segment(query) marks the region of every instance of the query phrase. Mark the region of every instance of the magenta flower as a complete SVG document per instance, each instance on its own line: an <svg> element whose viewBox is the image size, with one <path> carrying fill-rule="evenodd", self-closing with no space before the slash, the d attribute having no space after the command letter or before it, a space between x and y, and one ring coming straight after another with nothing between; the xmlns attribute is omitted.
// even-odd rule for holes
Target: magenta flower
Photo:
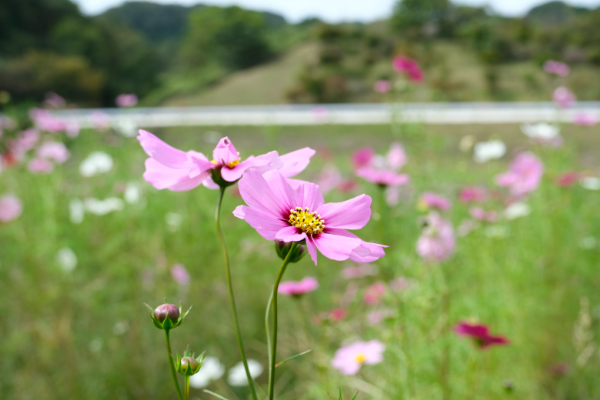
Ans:
<svg viewBox="0 0 600 400"><path fill-rule="evenodd" d="M219 172L220 178L227 182L236 182L247 169L253 167L261 172L265 172L272 169L279 169L285 177L291 177L305 169L315 151L309 148L301 149L281 156L275 151L257 157L251 156L243 161L230 140L226 137L221 139L213 152L213 160L209 161L203 154L192 150L185 152L174 148L164 142L151 133L140 129L138 138L144 150L151 157L146 160L146 171L143 177L157 189L168 189L174 191L190 190L202 184L211 189L215 189L219 187L212 179L211 172Z"/></svg>
<svg viewBox="0 0 600 400"><path fill-rule="evenodd" d="M420 67L416 61L406 57L402 56L398 56L394 58L392 63L394 70L399 73L407 73L410 80L416 83L421 83L423 80L423 73Z"/></svg>
<svg viewBox="0 0 600 400"><path fill-rule="evenodd" d="M359 371L363 364L372 365L377 364L383 361L383 353L385 349L385 345L377 340L372 340L368 342L358 341L343 347L337 350L332 361L332 367L338 370L344 375L355 375Z"/></svg>
<svg viewBox="0 0 600 400"><path fill-rule="evenodd" d="M51 160L58 164L61 164L68 160L70 154L66 147L62 142L50 141L46 141L37 149L36 154L39 159Z"/></svg>
<svg viewBox="0 0 600 400"><path fill-rule="evenodd" d="M402 146L398 143L393 143L386 157L378 156L372 156L369 163L361 167L356 171L356 175L376 184L383 186L398 186L406 184L409 180L408 174L398 174L397 171L407 162L407 158Z"/></svg>
<svg viewBox="0 0 600 400"><path fill-rule="evenodd" d="M436 208L440 210L448 210L451 206L451 201L444 197L431 192L426 192L420 197L419 203L423 205L425 209L432 208Z"/></svg>
<svg viewBox="0 0 600 400"><path fill-rule="evenodd" d="M246 220L266 240L278 240L286 242L305 242L312 259L317 265L317 248L327 258L340 261L349 259L356 262L372 262L384 256L383 245L365 242L348 231L362 228L368 223L371 213L371 197L363 194L353 199L340 203L325 203L317 185L307 182L300 182L297 187L292 188L280 171L274 170L263 175L255 168L246 172L239 183L240 194L248 206L238 206L234 212L235 217Z"/></svg>
<svg viewBox="0 0 600 400"><path fill-rule="evenodd" d="M7 195L0 197L0 222L8 222L17 218L21 215L22 211L22 204L16 196L12 195Z"/></svg>
<svg viewBox="0 0 600 400"><path fill-rule="evenodd" d="M487 197L487 193L485 189L477 187L466 187L461 190L459 197L459 200L464 203L475 202L481 202L485 201Z"/></svg>
<svg viewBox="0 0 600 400"><path fill-rule="evenodd" d="M573 123L577 125L589 126L593 126L598 123L598 119L593 115L591 114L581 113L577 113L574 118Z"/></svg>
<svg viewBox="0 0 600 400"><path fill-rule="evenodd" d="M342 270L341 274L343 278L348 279L360 278L368 276L373 276L378 274L378 269L375 265L369 264L365 264L363 265L350 267L346 267Z"/></svg>
<svg viewBox="0 0 600 400"><path fill-rule="evenodd" d="M281 283L278 289L278 293L289 296L299 297L306 293L313 291L317 289L319 285L316 279L312 277L306 277L299 281L286 281Z"/></svg>
<svg viewBox="0 0 600 400"><path fill-rule="evenodd" d="M363 302L367 304L376 304L380 302L384 295L386 290L385 284L381 282L375 282L365 290L365 293L363 297Z"/></svg>
<svg viewBox="0 0 600 400"><path fill-rule="evenodd" d="M563 77L568 75L570 71L570 69L568 65L564 63L552 60L549 60L544 63L543 67L546 72L557 75Z"/></svg>
<svg viewBox="0 0 600 400"><path fill-rule="evenodd" d="M45 159L39 158L35 158L29 162L27 166L29 170L33 173L48 173L52 172L54 168L54 164L53 164L49 161Z"/></svg>
<svg viewBox="0 0 600 400"><path fill-rule="evenodd" d="M12 140L8 144L8 148L10 153L15 160L22 160L26 153L33 149L38 141L40 137L39 132L33 129L29 129L21 132Z"/></svg>
<svg viewBox="0 0 600 400"><path fill-rule="evenodd" d="M473 324L466 322L460 322L454 327L454 332L460 336L468 337L473 340L476 345L481 349L485 349L495 345L505 345L509 343L508 339L502 336L494 336L489 333L489 329L487 326L479 324Z"/></svg>
<svg viewBox="0 0 600 400"><path fill-rule="evenodd" d="M364 147L366 148L361 148L354 152L352 158L352 162L354 169L357 169L371 165L372 160L375 154L374 150L369 147Z"/></svg>
<svg viewBox="0 0 600 400"><path fill-rule="evenodd" d="M431 262L441 262L447 259L454 253L455 245L455 237L453 228L451 223L443 218L436 212L431 212L427 217L427 222L417 243L417 253L425 260Z"/></svg>
<svg viewBox="0 0 600 400"><path fill-rule="evenodd" d="M511 194L517 198L519 198L530 192L534 191L540 183L544 168L542 162L534 155L528 152L524 152L517 155L511 164L508 172L496 176L496 182L499 186L509 188Z"/></svg>
<svg viewBox="0 0 600 400"><path fill-rule="evenodd" d="M380 80L374 83L374 90L379 93L386 93L390 91L391 89L391 83L387 80Z"/></svg>
<svg viewBox="0 0 600 400"><path fill-rule="evenodd" d="M574 171L569 171L562 174L557 178L556 183L559 187L570 187L580 179L580 175L578 172Z"/></svg>
<svg viewBox="0 0 600 400"><path fill-rule="evenodd" d="M497 212L493 211L486 211L479 207L474 207L469 210L470 215L475 219L482 221L489 222L495 222L498 218Z"/></svg>
<svg viewBox="0 0 600 400"><path fill-rule="evenodd" d="M171 274L174 280L180 285L184 286L188 284L189 284L190 277L189 274L184 266L180 264L175 264L171 269Z"/></svg>
<svg viewBox="0 0 600 400"><path fill-rule="evenodd" d="M564 109L569 108L573 105L576 100L575 95L565 87L558 87L553 94L553 100L559 107Z"/></svg>
<svg viewBox="0 0 600 400"><path fill-rule="evenodd" d="M118 107L131 107L135 106L138 102L138 99L137 95L133 94L120 94L116 99L115 101Z"/></svg>

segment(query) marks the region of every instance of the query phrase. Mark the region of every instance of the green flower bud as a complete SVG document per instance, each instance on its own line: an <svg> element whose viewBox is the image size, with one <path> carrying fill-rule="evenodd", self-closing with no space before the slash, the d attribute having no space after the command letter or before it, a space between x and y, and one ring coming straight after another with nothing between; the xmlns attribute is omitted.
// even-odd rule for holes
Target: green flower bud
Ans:
<svg viewBox="0 0 600 400"><path fill-rule="evenodd" d="M181 368L182 370L186 370L189 368L193 370L195 370L198 366L198 362L195 358L189 357L183 357L181 360Z"/></svg>
<svg viewBox="0 0 600 400"><path fill-rule="evenodd" d="M278 255L282 260L285 260L292 246L293 242L286 242L275 240L275 248ZM293 263L297 262L307 253L306 248L304 243L298 243L292 254L290 258L290 262Z"/></svg>
<svg viewBox="0 0 600 400"><path fill-rule="evenodd" d="M200 369L205 359L204 352L197 357L193 357L196 355L190 351L188 347L184 353L182 358L178 353L176 364L175 364L177 371L181 374L185 376L191 376L197 373Z"/></svg>
<svg viewBox="0 0 600 400"><path fill-rule="evenodd" d="M182 313L181 305L178 307L172 304L164 304L159 306L154 309L146 304L146 306L150 312L150 316L154 324L157 328L165 330L169 330L175 328L181 324L189 312L191 307L184 313Z"/></svg>

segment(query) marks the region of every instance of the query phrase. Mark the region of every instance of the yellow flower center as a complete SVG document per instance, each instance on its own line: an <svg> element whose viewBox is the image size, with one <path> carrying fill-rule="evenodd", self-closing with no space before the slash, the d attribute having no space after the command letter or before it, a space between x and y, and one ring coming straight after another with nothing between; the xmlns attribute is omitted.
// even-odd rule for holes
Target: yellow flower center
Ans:
<svg viewBox="0 0 600 400"><path fill-rule="evenodd" d="M314 212L312 214L307 206L303 209L300 207L296 207L296 209L290 209L289 223L293 226L297 227L306 233L311 235L318 234L323 232L325 227L325 220L321 219L321 216Z"/></svg>
<svg viewBox="0 0 600 400"><path fill-rule="evenodd" d="M366 359L365 355L361 353L356 356L355 359L358 363L363 364L366 360Z"/></svg>
<svg viewBox="0 0 600 400"><path fill-rule="evenodd" d="M240 160L238 157L238 159L231 162L225 165L230 169L233 168L239 164L240 164ZM217 161L213 159L211 162L212 164L217 165L218 163Z"/></svg>

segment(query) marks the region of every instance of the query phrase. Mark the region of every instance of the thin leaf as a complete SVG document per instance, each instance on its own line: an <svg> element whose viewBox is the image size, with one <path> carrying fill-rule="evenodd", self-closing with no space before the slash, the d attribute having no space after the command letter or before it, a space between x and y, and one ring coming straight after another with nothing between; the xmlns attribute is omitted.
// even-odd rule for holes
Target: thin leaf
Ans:
<svg viewBox="0 0 600 400"><path fill-rule="evenodd" d="M355 400L358 394L358 390L354 395L351 400Z"/></svg>
<svg viewBox="0 0 600 400"><path fill-rule="evenodd" d="M204 392L212 395L222 400L228 400L228 399L222 396L211 391L205 389Z"/></svg>
<svg viewBox="0 0 600 400"><path fill-rule="evenodd" d="M308 350L303 352L292 356L282 361L275 365L276 368L289 361L295 358L299 357L312 351L312 349L310 349Z"/></svg>

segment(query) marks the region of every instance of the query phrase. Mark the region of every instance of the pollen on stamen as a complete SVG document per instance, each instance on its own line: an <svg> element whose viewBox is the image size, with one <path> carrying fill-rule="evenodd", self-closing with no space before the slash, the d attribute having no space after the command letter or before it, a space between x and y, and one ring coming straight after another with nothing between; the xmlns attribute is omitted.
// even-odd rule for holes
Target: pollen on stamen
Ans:
<svg viewBox="0 0 600 400"><path fill-rule="evenodd" d="M291 225L296 227L308 234L312 235L322 233L325 227L324 222L319 215L315 212L311 213L309 208L296 207L295 209L290 209L290 214L288 220Z"/></svg>

